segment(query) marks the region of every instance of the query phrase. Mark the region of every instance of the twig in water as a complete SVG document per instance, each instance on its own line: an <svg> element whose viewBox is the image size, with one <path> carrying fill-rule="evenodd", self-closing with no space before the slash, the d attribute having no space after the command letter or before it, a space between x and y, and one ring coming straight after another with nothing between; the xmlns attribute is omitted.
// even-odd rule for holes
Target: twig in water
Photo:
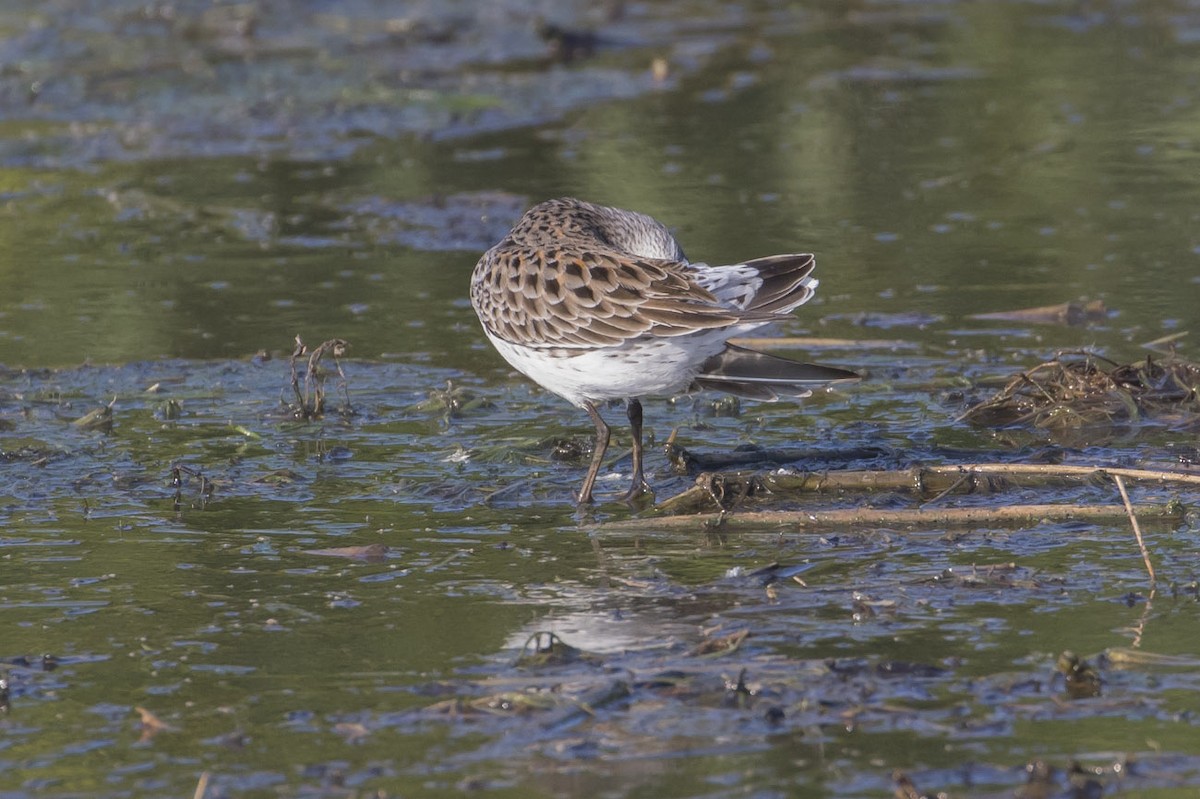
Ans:
<svg viewBox="0 0 1200 799"><path fill-rule="evenodd" d="M296 335L294 348L290 357L291 379L291 386L296 397L297 407L303 410L306 406L304 398L299 386L299 378L296 366L298 358L306 353L306 347L298 334Z"/></svg>
<svg viewBox="0 0 1200 799"><path fill-rule="evenodd" d="M601 531L636 530L640 532L652 529L658 532L683 528L702 528L719 519L724 529L731 531L745 530L750 531L784 527L794 532L805 530L830 528L896 526L930 527L937 526L977 526L991 524L1035 524L1047 522L1114 519L1126 514L1121 505L1038 505L1008 505L996 508L973 507L880 509L876 508L789 511L755 511L707 513L624 519L604 522L596 528ZM1173 520L1179 517L1178 507L1168 506L1144 506L1141 512L1154 518Z"/></svg>
<svg viewBox="0 0 1200 799"><path fill-rule="evenodd" d="M200 508L205 507L215 491L215 485L199 470L180 464L173 464L171 468L171 486L175 488L175 493L173 499L173 510L177 512L182 508L182 488L185 474L200 479Z"/></svg>
<svg viewBox="0 0 1200 799"><path fill-rule="evenodd" d="M1156 587L1156 578L1154 569L1148 553L1138 521L1121 476L1117 474L1112 474L1113 479L1120 493L1141 553L1145 566L1149 575L1151 588Z"/></svg>
<svg viewBox="0 0 1200 799"><path fill-rule="evenodd" d="M1179 331L1145 343L1141 345L1143 348L1171 355L1174 355L1176 342L1189 335L1189 331Z"/></svg>

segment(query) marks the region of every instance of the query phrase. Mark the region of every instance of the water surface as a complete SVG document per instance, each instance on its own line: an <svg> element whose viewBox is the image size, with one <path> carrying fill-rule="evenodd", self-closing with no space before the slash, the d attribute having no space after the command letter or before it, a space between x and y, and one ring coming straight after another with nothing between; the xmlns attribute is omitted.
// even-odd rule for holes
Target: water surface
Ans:
<svg viewBox="0 0 1200 799"><path fill-rule="evenodd" d="M0 209L0 650L11 696L0 722L0 785L5 796L188 796L204 778L208 796L882 796L902 770L921 791L1006 797L1047 764L1051 789L1187 797L1199 783L1195 524L1145 525L1160 584L1152 595L1126 521L960 529L778 529L732 533L703 526L606 529L634 512L614 502L580 514L570 501L586 463L587 419L510 372L485 342L466 298L471 266L530 203L563 193L652 213L674 229L692 259L720 262L799 249L818 253L820 296L770 333L851 341L796 354L864 372L868 380L800 404L721 406L706 397L647 402L649 431L705 455L747 446L808 449L812 458L782 468L906 468L916 463L1009 459L1158 467L1194 456L1195 433L1160 420L1067 443L1035 430L991 431L955 421L986 383L1080 346L1122 362L1145 357L1144 343L1197 328L1197 15L1184 3L808 3L555 5L554 23L601 38L565 62L535 33L540 4L302 4L288 15L270 5L18 4L0 14ZM330 377L330 413L315 423L292 418L289 355L295 338L349 340L345 396ZM1109 315L1084 327L981 320L972 314L1102 298ZM1096 484L945 501L1114 503L1114 487ZM515 665L528 637L548 630L589 655L560 663ZM1054 662L1071 649L1100 669L1100 695L1072 699ZM648 466L660 499L690 486L654 448ZM916 505L900 494L814 497L819 507ZM1196 501L1169 485L1132 487L1135 502ZM617 458L600 481L602 497L623 491L629 460ZM110 429L71 422L111 404ZM838 454L860 446L877 454L845 462Z"/></svg>

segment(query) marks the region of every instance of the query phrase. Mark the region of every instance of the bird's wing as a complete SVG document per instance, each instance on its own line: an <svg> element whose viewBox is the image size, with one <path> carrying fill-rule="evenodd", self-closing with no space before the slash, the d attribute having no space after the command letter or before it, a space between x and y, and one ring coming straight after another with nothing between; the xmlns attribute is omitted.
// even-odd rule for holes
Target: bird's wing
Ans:
<svg viewBox="0 0 1200 799"><path fill-rule="evenodd" d="M633 338L678 336L745 323L768 321L775 315L743 311L726 305L694 279L694 272L686 262L635 257L617 251L594 248L569 253L558 248L506 247L501 245L488 251L480 261L472 287L472 299L489 333L507 342L535 348L589 349L619 345Z"/></svg>

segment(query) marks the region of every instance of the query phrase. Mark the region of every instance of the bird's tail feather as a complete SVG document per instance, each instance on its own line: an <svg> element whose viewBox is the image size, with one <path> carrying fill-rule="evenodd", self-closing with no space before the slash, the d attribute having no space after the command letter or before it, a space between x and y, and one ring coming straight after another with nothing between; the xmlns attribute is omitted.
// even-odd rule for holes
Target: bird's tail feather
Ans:
<svg viewBox="0 0 1200 799"><path fill-rule="evenodd" d="M709 358L703 365L700 373L694 380L693 389L715 390L757 400L772 401L782 398L802 398L810 395L813 389L830 383L859 380L860 376L853 372L835 367L799 362L728 344L724 351Z"/></svg>

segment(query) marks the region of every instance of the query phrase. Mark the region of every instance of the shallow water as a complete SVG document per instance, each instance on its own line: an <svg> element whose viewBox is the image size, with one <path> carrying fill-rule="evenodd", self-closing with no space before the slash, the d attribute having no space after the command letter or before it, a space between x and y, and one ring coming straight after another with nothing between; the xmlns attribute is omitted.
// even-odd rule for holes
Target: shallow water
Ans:
<svg viewBox="0 0 1200 799"><path fill-rule="evenodd" d="M993 459L1161 468L1195 460L1195 432L1159 419L1063 440L1037 430L988 431L955 420L995 380L1079 346L1125 363L1145 356L1144 343L1197 328L1197 16L1185 3L914 3L786 6L671 2L624 9L556 6L557 24L600 32L596 49L562 64L534 32L532 5L309 3L287 16L271 5L145 4L18 4L0 14L0 209L0 655L10 694L0 725L0 796L113 796L225 796L884 796L900 769L921 791L1008 797L1046 762L1048 790L1187 797L1199 786L1195 520L1144 524L1160 582L1152 595L1127 521L929 529L724 530L710 525L611 527L635 512L616 502L581 513L570 503L587 459L587 419L509 372L484 341L466 297L470 267L530 202L564 193L652 213L674 229L692 259L716 262L799 249L818 253L820 295L770 334L838 339L799 355L864 372L866 381L804 402L728 407L705 397L646 402L648 431L705 457L749 445L808 453L778 468L879 468ZM344 392L332 374L324 420L295 421L288 355L295 338L349 340ZM1109 482L944 498L941 504L1118 503ZM1084 298L1104 300L1108 316L1085 326L983 321L970 316ZM1072 699L1055 661L1070 649L1099 669L1100 695ZM909 493L824 494L788 507L914 507ZM544 631L585 652L562 662L517 664L523 645ZM660 500L692 485L653 447L648 466ZM1130 486L1135 502L1196 501L1178 486ZM629 460L617 456L598 484L602 499L624 490ZM72 423L111 403L111 426Z"/></svg>

